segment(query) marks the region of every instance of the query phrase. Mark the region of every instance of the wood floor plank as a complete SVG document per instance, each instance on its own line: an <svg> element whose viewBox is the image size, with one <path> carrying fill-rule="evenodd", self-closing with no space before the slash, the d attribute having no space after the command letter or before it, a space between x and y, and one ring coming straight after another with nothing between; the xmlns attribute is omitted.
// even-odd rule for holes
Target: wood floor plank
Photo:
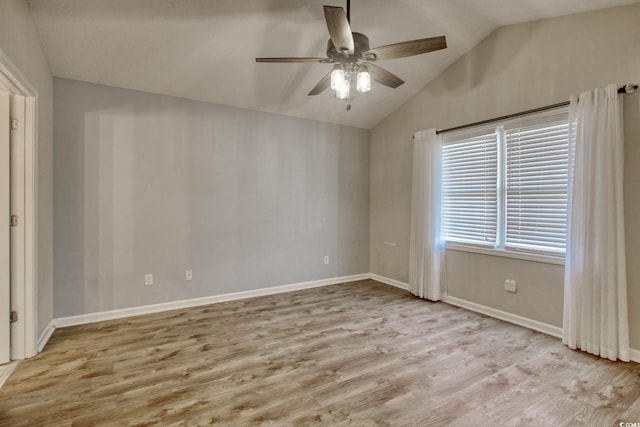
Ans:
<svg viewBox="0 0 640 427"><path fill-rule="evenodd" d="M455 307L421 300L403 291L370 280L65 328L56 330L42 354L21 363L0 391L0 426L290 426L509 426L514 425L597 426L640 421L640 366L634 363L615 363L566 348L555 338Z"/></svg>

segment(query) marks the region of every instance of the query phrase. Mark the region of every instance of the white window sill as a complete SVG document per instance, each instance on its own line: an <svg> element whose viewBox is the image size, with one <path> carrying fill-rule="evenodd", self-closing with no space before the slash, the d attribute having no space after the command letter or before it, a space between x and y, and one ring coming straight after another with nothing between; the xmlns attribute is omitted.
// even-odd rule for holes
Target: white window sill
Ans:
<svg viewBox="0 0 640 427"><path fill-rule="evenodd" d="M522 260L559 265L565 265L565 259L552 256L537 254L523 253L498 249L477 247L451 243L447 243L444 249L463 252L477 253L494 256L518 259Z"/></svg>

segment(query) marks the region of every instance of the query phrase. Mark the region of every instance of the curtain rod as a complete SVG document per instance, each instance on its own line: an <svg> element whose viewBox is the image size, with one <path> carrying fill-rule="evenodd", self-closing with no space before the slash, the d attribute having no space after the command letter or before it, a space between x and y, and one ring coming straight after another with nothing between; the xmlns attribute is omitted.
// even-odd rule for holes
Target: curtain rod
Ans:
<svg viewBox="0 0 640 427"><path fill-rule="evenodd" d="M570 105L570 101L564 101L564 102L528 110L499 117L480 121L468 124L458 126L441 130L436 130L436 134L453 131L475 126L489 123L497 121L505 120L525 115L557 108Z"/></svg>
<svg viewBox="0 0 640 427"><path fill-rule="evenodd" d="M458 126L441 130L436 130L436 134L458 130L470 127L513 118L529 114L540 112L565 106L569 106L570 102L565 100L564 102L528 110L495 118L480 121L468 124ZM621 94L633 93L639 86L636 84L629 84L622 86L618 89L618 93Z"/></svg>

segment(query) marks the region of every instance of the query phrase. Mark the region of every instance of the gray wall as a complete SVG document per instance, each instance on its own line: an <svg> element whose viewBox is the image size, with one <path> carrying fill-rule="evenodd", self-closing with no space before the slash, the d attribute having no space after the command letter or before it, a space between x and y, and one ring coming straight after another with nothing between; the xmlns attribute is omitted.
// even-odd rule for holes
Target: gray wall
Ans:
<svg viewBox="0 0 640 427"><path fill-rule="evenodd" d="M36 284L37 300L37 332L40 336L53 317L53 173L52 146L53 124L53 78L41 46L38 34L26 1L22 0L0 0L0 47L38 92L37 117L37 153L37 220L36 232L37 270Z"/></svg>
<svg viewBox="0 0 640 427"><path fill-rule="evenodd" d="M572 94L611 83L639 82L640 76L640 3L631 6L527 23L500 28L439 76L408 102L373 129L371 135L371 173L370 260L372 272L404 282L408 281L409 235L411 195L412 136L415 131L437 127L441 129L564 101ZM557 326L562 324L563 266L552 265L463 252L447 251L447 289L450 295ZM636 94L625 98L626 141L625 146L625 209L627 232L628 284L632 348L640 349L640 312L635 307L640 306L640 176L640 95ZM505 278L517 279L519 287L518 294L508 294L502 289ZM384 242L396 242L396 247Z"/></svg>
<svg viewBox="0 0 640 427"><path fill-rule="evenodd" d="M360 129L55 78L54 175L55 317L60 317L268 287L369 272L369 131ZM155 285L145 287L143 276L153 272ZM187 283L184 278L185 270L193 269L193 281ZM330 265L323 265L324 254L331 257Z"/></svg>

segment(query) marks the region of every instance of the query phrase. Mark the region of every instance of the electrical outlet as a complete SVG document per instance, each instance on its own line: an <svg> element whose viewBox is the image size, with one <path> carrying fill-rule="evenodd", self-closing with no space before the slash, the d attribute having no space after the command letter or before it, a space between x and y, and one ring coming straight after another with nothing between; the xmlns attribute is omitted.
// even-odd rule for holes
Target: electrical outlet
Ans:
<svg viewBox="0 0 640 427"><path fill-rule="evenodd" d="M153 285L153 275L151 274L145 274L145 286L148 286Z"/></svg>
<svg viewBox="0 0 640 427"><path fill-rule="evenodd" d="M185 280L190 281L191 281L193 276L192 275L192 270L186 270L185 275Z"/></svg>
<svg viewBox="0 0 640 427"><path fill-rule="evenodd" d="M505 291L513 293L517 292L517 285L516 280L511 279L507 279L504 283L504 287Z"/></svg>
<svg viewBox="0 0 640 427"><path fill-rule="evenodd" d="M327 254L327 256L324 256L324 264L326 265L330 263L330 258Z"/></svg>

